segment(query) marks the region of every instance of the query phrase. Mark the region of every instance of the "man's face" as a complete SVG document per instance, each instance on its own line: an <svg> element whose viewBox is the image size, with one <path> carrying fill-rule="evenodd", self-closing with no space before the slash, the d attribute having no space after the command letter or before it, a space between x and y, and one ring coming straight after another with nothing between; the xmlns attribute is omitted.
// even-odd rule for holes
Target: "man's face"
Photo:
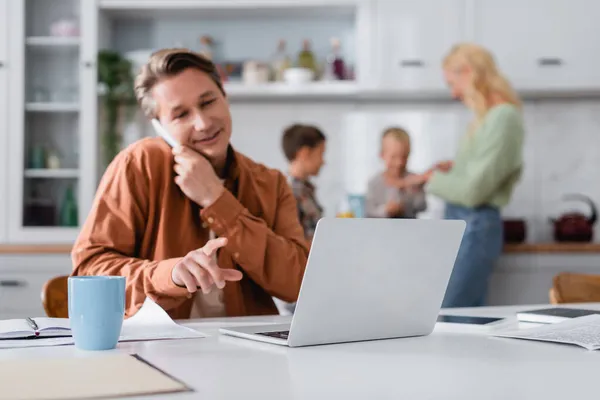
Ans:
<svg viewBox="0 0 600 400"><path fill-rule="evenodd" d="M189 147L202 154L212 161L225 157L231 136L232 124L228 101L213 80L206 73L193 68L189 68L174 76L160 80L152 89L152 95L156 105L156 114L160 122L175 139L181 144Z"/></svg>

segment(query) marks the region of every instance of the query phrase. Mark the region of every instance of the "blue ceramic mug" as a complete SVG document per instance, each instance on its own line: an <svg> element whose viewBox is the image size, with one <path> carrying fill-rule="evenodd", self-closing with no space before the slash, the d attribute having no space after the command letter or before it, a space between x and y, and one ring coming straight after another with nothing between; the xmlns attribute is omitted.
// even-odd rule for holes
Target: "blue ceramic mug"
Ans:
<svg viewBox="0 0 600 400"><path fill-rule="evenodd" d="M125 308L125 277L117 276L77 276L68 278L68 304L70 325L76 348L87 350L108 350L116 347L121 331Z"/></svg>

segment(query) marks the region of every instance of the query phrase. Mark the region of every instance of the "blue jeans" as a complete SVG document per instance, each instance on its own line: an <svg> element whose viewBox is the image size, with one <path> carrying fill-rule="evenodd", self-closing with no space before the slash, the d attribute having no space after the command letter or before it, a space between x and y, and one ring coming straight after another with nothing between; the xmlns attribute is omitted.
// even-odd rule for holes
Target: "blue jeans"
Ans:
<svg viewBox="0 0 600 400"><path fill-rule="evenodd" d="M467 225L449 282L443 302L442 307L474 307L484 305L487 293L488 283L495 263L501 255L503 244L503 225L499 210L493 207L487 206L475 208L468 208L447 203L445 213L445 219L458 219L466 221Z"/></svg>

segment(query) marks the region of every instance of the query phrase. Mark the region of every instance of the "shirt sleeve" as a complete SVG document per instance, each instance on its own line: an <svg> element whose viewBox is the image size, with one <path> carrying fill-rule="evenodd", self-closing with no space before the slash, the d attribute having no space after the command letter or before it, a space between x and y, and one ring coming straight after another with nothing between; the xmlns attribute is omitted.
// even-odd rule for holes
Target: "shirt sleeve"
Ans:
<svg viewBox="0 0 600 400"><path fill-rule="evenodd" d="M253 215L227 190L211 205L201 210L201 217L217 235L229 239L227 247L233 253L235 261L246 274L269 294L285 301L292 302L297 300L308 256L308 244L304 237L304 232L298 220L296 202L291 190L282 174L278 174L276 185L277 194L276 215L273 224L270 228L263 219Z"/></svg>
<svg viewBox="0 0 600 400"><path fill-rule="evenodd" d="M149 182L140 165L133 161L130 154L120 153L109 166L100 182L92 208L72 249L73 275L118 275L126 277L126 315L131 316L140 308L147 296L151 298L164 309L168 310L176 307L186 300L188 293L186 289L175 285L171 277L172 270L180 258L169 259L161 261L154 261L137 258L135 253L139 243L139 232L145 231L148 212L148 204Z"/></svg>
<svg viewBox="0 0 600 400"><path fill-rule="evenodd" d="M520 157L522 137L519 133L523 130L516 115L506 115L497 118L489 128L479 132L483 136L469 140L478 140L468 161L466 168L460 169L454 168L447 173L436 171L432 176L427 186L427 191L444 199L449 202L464 205L468 207L475 207L485 204L505 181L513 174L518 165Z"/></svg>

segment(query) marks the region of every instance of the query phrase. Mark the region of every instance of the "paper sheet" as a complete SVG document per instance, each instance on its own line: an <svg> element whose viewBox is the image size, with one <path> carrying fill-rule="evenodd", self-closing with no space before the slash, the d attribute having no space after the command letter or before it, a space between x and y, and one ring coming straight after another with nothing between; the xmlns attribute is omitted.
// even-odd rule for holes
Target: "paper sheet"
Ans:
<svg viewBox="0 0 600 400"><path fill-rule="evenodd" d="M580 317L558 323L523 330L497 333L492 336L515 338L542 341L561 343L578 345L589 350L596 350L600 349L600 315L587 315L589 316Z"/></svg>
<svg viewBox="0 0 600 400"><path fill-rule="evenodd" d="M142 308L133 316L123 322L122 331L118 342L154 340L200 338L207 336L193 329L180 325L173 321L167 313L150 298L146 298ZM65 345L74 344L73 337L67 337L65 338L48 338L30 339L0 340L0 348L39 347Z"/></svg>
<svg viewBox="0 0 600 400"><path fill-rule="evenodd" d="M133 341L146 340L169 339L199 338L205 337L205 335L193 329L180 325L173 321L167 313L150 298L147 297L142 307L134 316L124 321L119 341Z"/></svg>
<svg viewBox="0 0 600 400"><path fill-rule="evenodd" d="M0 374L2 382L0 393L0 400L33 400L78 399L118 397L160 393L171 393L191 390L182 383L170 377L146 362L128 354L104 354L99 356L58 359L50 358L5 360L0 363Z"/></svg>

